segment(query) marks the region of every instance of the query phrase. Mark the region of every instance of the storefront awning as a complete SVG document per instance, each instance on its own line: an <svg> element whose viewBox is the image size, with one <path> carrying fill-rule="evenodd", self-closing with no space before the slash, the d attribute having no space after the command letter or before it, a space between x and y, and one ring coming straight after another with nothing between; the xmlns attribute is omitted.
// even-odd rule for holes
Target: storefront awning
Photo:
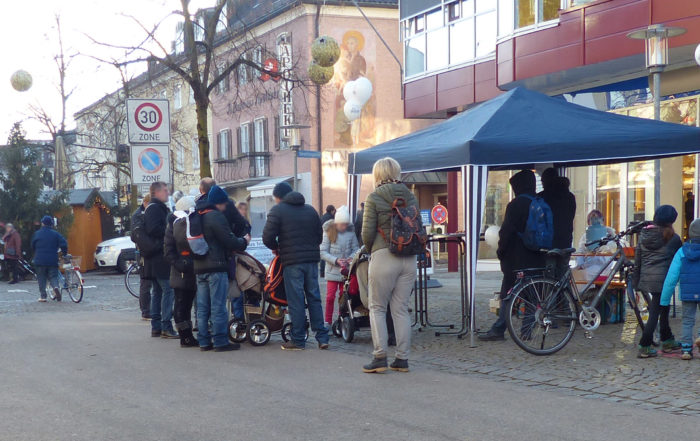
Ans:
<svg viewBox="0 0 700 441"><path fill-rule="evenodd" d="M274 178L263 181L253 186L247 187L247 189L250 193L250 198L272 196L273 188L279 183L287 181L290 181L294 178L290 176L286 176L284 177Z"/></svg>

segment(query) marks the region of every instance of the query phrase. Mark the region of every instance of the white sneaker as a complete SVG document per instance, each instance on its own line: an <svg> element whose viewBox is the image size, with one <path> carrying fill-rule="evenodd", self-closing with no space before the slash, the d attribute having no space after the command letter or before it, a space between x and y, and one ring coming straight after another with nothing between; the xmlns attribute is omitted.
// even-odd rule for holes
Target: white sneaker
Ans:
<svg viewBox="0 0 700 441"><path fill-rule="evenodd" d="M44 298L40 298L39 297L38 302L42 303L46 303L47 301L48 300Z"/></svg>

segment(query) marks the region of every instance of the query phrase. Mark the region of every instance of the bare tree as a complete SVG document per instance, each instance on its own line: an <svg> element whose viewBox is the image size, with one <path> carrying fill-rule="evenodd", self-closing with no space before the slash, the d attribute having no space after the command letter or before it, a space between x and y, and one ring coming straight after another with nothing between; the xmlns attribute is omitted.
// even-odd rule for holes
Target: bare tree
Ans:
<svg viewBox="0 0 700 441"><path fill-rule="evenodd" d="M157 39L155 35L162 21L151 27L147 27L137 18L130 16L146 34L143 40L138 46L127 46L97 41L88 36L96 44L128 51L126 59L120 62L121 65L142 62L157 62L166 69L175 73L187 83L192 90L195 103L197 136L199 144L200 177L212 177L210 162L210 141L208 131L208 111L211 95L223 81L228 82L229 75L238 70L240 66L246 66L253 70L278 78L282 78L294 84L304 84L293 75L294 68L277 72L266 70L261 60L254 60L249 53L250 49L257 45L251 33L235 36L230 33L228 23L229 17L236 17L238 3L227 0L216 0L216 4L211 8L198 11L195 18L190 10L190 0L180 0L181 10L171 13L182 17L184 21L182 27L184 50L181 54L171 50ZM228 45L226 50L217 50L217 46L223 43ZM218 25L222 19L224 23L224 30L219 29ZM226 16L221 15L228 4L228 10Z"/></svg>

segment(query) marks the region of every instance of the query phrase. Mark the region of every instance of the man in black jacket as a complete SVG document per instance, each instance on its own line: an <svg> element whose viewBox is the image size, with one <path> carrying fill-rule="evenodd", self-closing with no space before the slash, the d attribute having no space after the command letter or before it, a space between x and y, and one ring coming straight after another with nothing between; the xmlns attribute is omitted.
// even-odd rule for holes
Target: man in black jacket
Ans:
<svg viewBox="0 0 700 441"><path fill-rule="evenodd" d="M576 210L576 201L575 197L569 190L570 183L568 178L559 176L555 168L548 168L543 173L541 178L543 189L538 195L548 204L552 211L553 219L553 238L552 247L562 249L571 248L573 240L573 226Z"/></svg>
<svg viewBox="0 0 700 441"><path fill-rule="evenodd" d="M499 232L499 242L497 252L503 274L502 284L500 294L501 299L506 298L510 290L514 285L516 280L515 275L516 270L527 268L536 268L545 266L543 254L532 251L525 247L521 235L525 230L530 208L531 199L525 196L535 197L536 191L536 179L534 173L530 170L523 170L514 175L509 181L516 197L507 205L504 219ZM507 311L503 301L498 318L487 333L479 335L479 340L486 341L503 340L507 325L506 318Z"/></svg>
<svg viewBox="0 0 700 441"><path fill-rule="evenodd" d="M316 334L316 338L321 349L327 349L329 340L328 331L324 325L318 278L318 263L320 259L320 246L323 234L320 218L314 208L306 204L303 195L294 191L288 183L283 182L276 185L272 193L278 204L269 211L263 233L263 243L279 255L283 269L284 282L289 312L292 322L291 340L282 346L282 350L300 350L305 348L306 322L305 305L304 298L308 307L311 328Z"/></svg>
<svg viewBox="0 0 700 441"><path fill-rule="evenodd" d="M171 212L166 205L169 195L167 184L163 182L153 182L150 187L151 201L144 213L144 232L148 240L139 244L144 260L144 278L152 281L151 312L152 337L173 338L179 338L178 334L174 331L172 323L174 295L169 283L170 268L164 257L164 239L168 216Z"/></svg>
<svg viewBox="0 0 700 441"><path fill-rule="evenodd" d="M146 208L150 203L151 198L150 193L144 196L142 203L134 212L131 217L131 238L138 247L139 236L143 234L144 218L144 213ZM150 280L143 278L144 274L142 270L139 291L139 304L143 321L151 319L150 309L152 282ZM139 257L139 263L142 267L144 263L142 257Z"/></svg>
<svg viewBox="0 0 700 441"><path fill-rule="evenodd" d="M206 199L200 198L196 206L196 210L201 216L203 234L209 248L206 256L194 258L194 271L197 276L197 320L199 324L198 337L199 346L202 351L207 351L213 349L218 352L234 350L240 348L240 344L229 344L227 335L228 321L227 299L228 295L228 273L230 257L233 251L244 251L250 241L250 235L240 238L234 235L226 218L223 213L229 200L228 196L224 190L215 185L211 189ZM205 325L211 321L212 325L210 335L209 327Z"/></svg>
<svg viewBox="0 0 700 441"><path fill-rule="evenodd" d="M360 204L361 208L357 213L354 223L354 228L355 234L358 240L359 245L361 246L363 245L362 234L362 226L363 222L364 210L365 203L363 202Z"/></svg>

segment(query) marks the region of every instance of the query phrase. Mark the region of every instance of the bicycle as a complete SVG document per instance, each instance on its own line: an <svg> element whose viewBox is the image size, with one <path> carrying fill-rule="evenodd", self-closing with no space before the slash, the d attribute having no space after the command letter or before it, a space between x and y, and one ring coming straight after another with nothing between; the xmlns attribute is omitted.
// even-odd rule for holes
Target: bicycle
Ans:
<svg viewBox="0 0 700 441"><path fill-rule="evenodd" d="M138 299L140 296L140 288L141 278L140 273L142 268L139 262L140 261L138 250L136 253L135 260L130 262L127 270L124 277L124 282L128 292L134 297Z"/></svg>
<svg viewBox="0 0 700 441"><path fill-rule="evenodd" d="M60 272L58 274L59 284L61 289L61 293L67 292L69 296L74 303L80 303L83 297L84 281L80 272L80 257L74 257L70 255L65 255L63 258L62 270L63 268L65 275ZM56 300L56 296L54 290L49 290L49 295L52 300Z"/></svg>
<svg viewBox="0 0 700 441"><path fill-rule="evenodd" d="M651 300L649 294L634 291L632 280L634 264L627 256L622 245L622 239L626 236L637 233L650 223L642 222L633 225L623 232L594 241L585 246L604 245L613 242L617 244L617 250L606 262L596 276L580 291L573 277L572 268L568 266L561 276L556 275L556 262L568 262L575 248L563 249L543 250L547 257L547 267L543 269L530 269L517 272L517 281L504 303L508 305L506 319L510 336L520 348L534 355L551 355L563 348L571 340L578 320L588 337L600 326L602 319L597 308L616 274L620 275L619 280L626 282L626 292L628 301L635 314L639 325L643 330L645 323L645 304L649 304ZM598 279L614 261L614 266L593 297L581 293L588 293Z"/></svg>

